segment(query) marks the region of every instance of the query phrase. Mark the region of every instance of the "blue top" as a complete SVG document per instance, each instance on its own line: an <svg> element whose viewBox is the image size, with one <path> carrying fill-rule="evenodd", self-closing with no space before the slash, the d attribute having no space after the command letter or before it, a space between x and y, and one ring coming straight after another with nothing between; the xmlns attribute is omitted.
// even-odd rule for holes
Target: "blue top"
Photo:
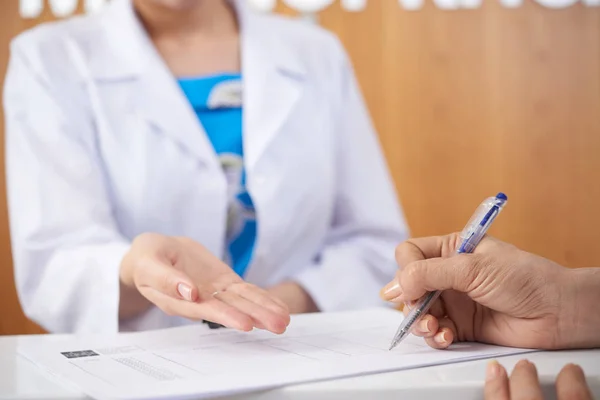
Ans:
<svg viewBox="0 0 600 400"><path fill-rule="evenodd" d="M190 102L215 150L227 179L228 187L228 208L226 238L227 249L225 262L232 267L237 274L243 277L251 259L256 237L256 225L255 210L251 199L245 187L245 175L243 159L241 75L237 74L221 74L203 77L180 79L179 85Z"/></svg>

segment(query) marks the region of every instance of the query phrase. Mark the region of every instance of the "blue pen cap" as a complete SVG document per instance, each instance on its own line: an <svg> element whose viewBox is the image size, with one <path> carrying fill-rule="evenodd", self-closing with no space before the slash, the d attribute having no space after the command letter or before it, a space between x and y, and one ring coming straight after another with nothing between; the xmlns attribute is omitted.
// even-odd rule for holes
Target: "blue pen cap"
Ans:
<svg viewBox="0 0 600 400"><path fill-rule="evenodd" d="M507 201L507 197L504 193L500 192L494 197L490 197L484 200L477 209L461 233L461 243L457 249L457 253L472 253L479 242L486 233L488 228L504 207Z"/></svg>
<svg viewBox="0 0 600 400"><path fill-rule="evenodd" d="M500 192L495 196L486 198L479 206L461 233L461 238L464 240L471 237L475 231L476 233L481 225L486 225L497 216L507 203L507 198L506 193Z"/></svg>

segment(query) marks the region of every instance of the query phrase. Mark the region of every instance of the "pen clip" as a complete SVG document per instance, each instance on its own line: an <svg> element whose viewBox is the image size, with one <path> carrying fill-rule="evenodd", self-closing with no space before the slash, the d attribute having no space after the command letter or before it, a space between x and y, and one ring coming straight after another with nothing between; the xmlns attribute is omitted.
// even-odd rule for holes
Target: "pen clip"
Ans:
<svg viewBox="0 0 600 400"><path fill-rule="evenodd" d="M468 253L472 252L482 238L493 221L500 212L506 203L507 198L505 194L500 193L495 197L490 197L484 200L477 209L461 233L461 241L456 250L457 253Z"/></svg>
<svg viewBox="0 0 600 400"><path fill-rule="evenodd" d="M494 205L493 198L486 198L478 207L464 228L460 235L461 241L457 249L461 247L465 240L471 237L478 229L480 223L484 217L491 209Z"/></svg>

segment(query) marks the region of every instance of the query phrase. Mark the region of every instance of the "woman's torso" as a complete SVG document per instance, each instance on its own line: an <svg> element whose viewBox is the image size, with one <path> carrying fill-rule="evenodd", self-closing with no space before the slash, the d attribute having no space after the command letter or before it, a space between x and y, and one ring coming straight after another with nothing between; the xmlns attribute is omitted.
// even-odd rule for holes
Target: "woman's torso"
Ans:
<svg viewBox="0 0 600 400"><path fill-rule="evenodd" d="M93 134L94 145L118 228L124 237L131 239L144 232L158 232L168 235L187 236L201 243L218 256L225 257L228 204L226 177L214 147L184 92L141 31L127 16L126 0L101 15L71 21L50 27L36 58L47 73L57 75L56 82L62 92L80 105L78 112L84 113ZM241 126L246 189L251 197L257 219L255 244L245 278L251 282L270 286L283 280L311 263L322 247L332 218L335 200L335 106L330 101L335 68L327 53L332 38L315 29L302 27L271 17L247 15L241 32L242 68L242 110Z"/></svg>

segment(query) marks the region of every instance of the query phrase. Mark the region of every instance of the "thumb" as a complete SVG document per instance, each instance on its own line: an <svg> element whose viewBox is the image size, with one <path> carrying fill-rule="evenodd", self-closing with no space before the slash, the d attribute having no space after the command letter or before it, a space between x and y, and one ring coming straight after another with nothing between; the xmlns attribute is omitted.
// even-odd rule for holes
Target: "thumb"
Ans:
<svg viewBox="0 0 600 400"><path fill-rule="evenodd" d="M187 275L166 262L157 258L146 258L138 264L135 270L134 281L137 287L149 287L173 298L186 300L194 302L198 299L198 289Z"/></svg>
<svg viewBox="0 0 600 400"><path fill-rule="evenodd" d="M398 274L398 280L402 293L400 300L405 301L411 301L419 299L427 292L439 290L454 290L465 293L468 293L472 288L476 278L480 275L481 256L474 254L463 254L446 258L435 258L416 261L409 264L402 270Z"/></svg>

